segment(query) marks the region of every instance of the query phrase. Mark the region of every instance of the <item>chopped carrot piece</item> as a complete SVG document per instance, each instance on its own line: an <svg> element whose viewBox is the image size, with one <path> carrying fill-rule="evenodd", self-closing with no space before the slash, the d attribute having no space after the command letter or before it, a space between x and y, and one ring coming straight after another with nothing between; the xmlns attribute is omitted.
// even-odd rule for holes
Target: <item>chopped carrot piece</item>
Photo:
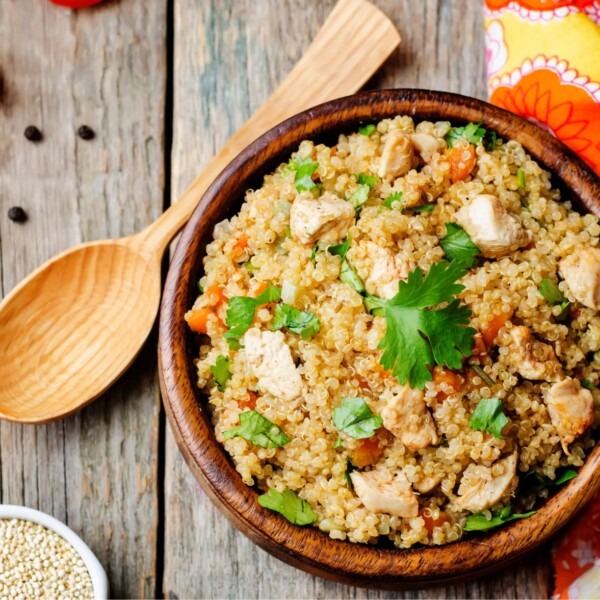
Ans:
<svg viewBox="0 0 600 600"><path fill-rule="evenodd" d="M462 181L468 177L474 168L476 161L475 147L470 144L467 148L463 147L456 147L452 148L447 152L447 156L450 166L450 178L452 182Z"/></svg>
<svg viewBox="0 0 600 600"><path fill-rule="evenodd" d="M391 375L392 375L392 371L384 369L384 368L380 363L376 363L374 370L383 377L387 377Z"/></svg>
<svg viewBox="0 0 600 600"><path fill-rule="evenodd" d="M384 449L380 445L378 437L375 435L369 438L364 439L352 454L352 463L357 467L361 468L375 464L379 459Z"/></svg>
<svg viewBox="0 0 600 600"><path fill-rule="evenodd" d="M370 390L370 386L367 380L361 377L359 380L359 387L365 390Z"/></svg>
<svg viewBox="0 0 600 600"><path fill-rule="evenodd" d="M236 241L232 246L231 255L235 258L241 257L248 245L249 237L247 234L242 234Z"/></svg>
<svg viewBox="0 0 600 600"><path fill-rule="evenodd" d="M262 293L268 288L268 283L264 282L261 282L252 293L253 297L257 297Z"/></svg>
<svg viewBox="0 0 600 600"><path fill-rule="evenodd" d="M225 295L222 287L217 285L213 285L206 289L204 294L208 300L209 306L217 307L226 302L228 299Z"/></svg>
<svg viewBox="0 0 600 600"><path fill-rule="evenodd" d="M450 518L444 514L440 514L437 518L433 518L430 516L426 516L424 509L419 511L419 516L424 520L424 524L429 536L431 536L435 527L441 526L445 523L450 522Z"/></svg>
<svg viewBox="0 0 600 600"><path fill-rule="evenodd" d="M488 347L492 347L494 343L499 331L512 316L512 310L511 312L503 313L496 315L492 318L481 332L483 340Z"/></svg>
<svg viewBox="0 0 600 600"><path fill-rule="evenodd" d="M473 348L474 356L482 356L487 354L488 349L486 344L481 333L477 333L473 338L474 342Z"/></svg>
<svg viewBox="0 0 600 600"><path fill-rule="evenodd" d="M240 407L246 409L251 410L255 410L258 397L256 393L248 389L247 395L248 395L247 399L239 400L238 403Z"/></svg>
<svg viewBox="0 0 600 600"><path fill-rule="evenodd" d="M463 383L463 379L461 376L454 372L444 368L435 368L433 372L433 381L435 386L439 387L443 385L447 389L448 387L452 388L455 392L459 392ZM437 394L436 398L441 401L445 400L449 394L440 389Z"/></svg>
<svg viewBox="0 0 600 600"><path fill-rule="evenodd" d="M188 324L191 330L197 333L207 333L207 326L208 320L211 315L216 316L213 309L209 307L205 307L200 309L192 311L192 312L188 320Z"/></svg>

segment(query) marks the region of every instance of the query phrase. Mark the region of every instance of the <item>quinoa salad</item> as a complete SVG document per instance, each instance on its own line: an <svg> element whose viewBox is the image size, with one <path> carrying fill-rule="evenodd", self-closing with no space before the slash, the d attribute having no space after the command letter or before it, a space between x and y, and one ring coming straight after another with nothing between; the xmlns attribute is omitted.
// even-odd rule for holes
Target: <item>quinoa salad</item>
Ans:
<svg viewBox="0 0 600 600"><path fill-rule="evenodd" d="M315 526L335 539L371 544L388 538L397 546L443 544L529 516L578 471L595 442L594 429L600 418L600 258L598 217L577 213L552 185L550 177L516 141L503 140L477 122L453 127L449 122L415 122L408 116L363 125L331 146L306 141L255 190L248 190L238 214L218 224L207 248L198 297L185 319L199 341L198 386L206 393L217 440L224 445L245 484L258 487L260 504L300 526Z"/></svg>

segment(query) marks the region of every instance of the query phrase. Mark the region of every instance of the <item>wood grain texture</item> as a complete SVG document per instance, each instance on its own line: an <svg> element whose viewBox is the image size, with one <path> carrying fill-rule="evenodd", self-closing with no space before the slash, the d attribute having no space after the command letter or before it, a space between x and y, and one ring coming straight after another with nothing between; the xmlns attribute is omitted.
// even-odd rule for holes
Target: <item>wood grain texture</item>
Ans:
<svg viewBox="0 0 600 600"><path fill-rule="evenodd" d="M600 444L596 446L575 478L527 519L523 519L485 535L465 537L461 542L439 547L414 547L408 550L395 550L336 541L314 528L297 528L280 516L259 506L256 491L243 483L227 453L215 438L205 397L196 387L196 374L192 363L197 347L183 317L195 300L205 245L211 241L214 225L238 212L246 190L255 186L263 176L283 161L307 138L317 143L356 129L358 125L408 113L418 121L448 120L454 123L479 122L502 138L516 140L554 175L573 203L600 216L600 182L593 171L578 157L549 134L519 117L478 100L452 94L419 90L393 91L373 91L334 101L303 112L270 131L248 147L227 167L203 197L181 237L166 280L161 311L159 337L159 367L165 408L177 442L192 470L209 496L241 531L277 557L314 574L351 584L391 589L404 589L454 581L485 574L520 559L546 541L580 508L593 497L600 486Z"/></svg>
<svg viewBox="0 0 600 600"><path fill-rule="evenodd" d="M198 3L192 0L176 0L177 17L175 83L178 96L176 103L173 154L173 196L177 196L194 176L199 165L206 163L226 138L267 96L297 59L335 1L303 3L271 0ZM551 577L549 549L545 546L520 563L470 583L401 593L352 588L308 575L275 560L230 526L200 489L168 431L166 454L165 576L163 590L166 596L214 598L322 597L333 598L516 598L541 598L550 596ZM375 0L375 4L387 13L401 30L403 44L367 87L427 87L485 98L485 66L481 6L479 0L441 1ZM201 569L182 569L181 565L204 565ZM187 142L188 138L202 141L194 145Z"/></svg>
<svg viewBox="0 0 600 600"><path fill-rule="evenodd" d="M3 91L0 98L0 210L1 284L4 295L25 275L56 253L80 241L131 234L157 217L162 211L164 166L163 139L164 126L166 1L114 0L98 7L75 13L38 0L4 0L0 9L0 64ZM159 402L155 373L155 355L150 342L126 376L93 406L62 422L36 427L0 423L0 501L37 507L68 523L88 542L106 568L115 597L153 596L155 592L157 533L157 473ZM13 205L22 205L31 217L25 225L16 225L6 218L7 209ZM23 129L33 123L43 131L44 141L36 145L24 140ZM77 128L84 123L96 131L96 139L86 142L76 136Z"/></svg>

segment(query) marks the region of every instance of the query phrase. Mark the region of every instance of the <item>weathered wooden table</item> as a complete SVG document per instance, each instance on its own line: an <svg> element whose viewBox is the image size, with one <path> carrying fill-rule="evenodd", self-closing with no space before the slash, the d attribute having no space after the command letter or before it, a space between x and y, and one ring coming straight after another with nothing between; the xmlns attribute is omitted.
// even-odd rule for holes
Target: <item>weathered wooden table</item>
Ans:
<svg viewBox="0 0 600 600"><path fill-rule="evenodd" d="M336 0L109 0L94 9L72 12L39 0L1 0L0 7L0 289L4 295L27 273L56 253L80 241L133 234L152 221L182 191L225 140L262 103L306 48ZM236 531L210 503L182 460L165 421L157 384L156 331L128 373L99 400L75 416L44 427L0 423L0 501L37 507L64 521L84 537L106 567L114 597L281 598L537 598L549 597L551 585L549 548L498 574L460 585L401 594L354 589L307 575L272 558ZM485 76L481 0L374 0L400 28L404 42L368 87L417 87L447 90L485 98ZM6 217L12 205L22 205L30 216L26 224L15 224ZM23 129L32 123L42 129L44 140L35 144L25 139ZM85 123L97 133L92 141L80 140L75 131Z"/></svg>

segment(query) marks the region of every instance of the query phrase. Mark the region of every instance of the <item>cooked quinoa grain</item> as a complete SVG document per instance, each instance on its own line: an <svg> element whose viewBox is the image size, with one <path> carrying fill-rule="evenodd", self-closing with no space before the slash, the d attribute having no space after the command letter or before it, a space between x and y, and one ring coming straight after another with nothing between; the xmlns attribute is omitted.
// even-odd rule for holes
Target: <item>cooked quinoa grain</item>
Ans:
<svg viewBox="0 0 600 600"><path fill-rule="evenodd" d="M186 316L190 328L199 335L198 386L206 392L218 441L224 444L244 482L270 494L263 504L300 524L313 524L336 539L367 543L386 537L399 547L453 542L472 529L486 529L492 515L504 523L527 514L549 495L554 479L573 477L594 444L593 431L599 420L600 316L600 227L596 216L578 214L551 184L550 176L514 141L498 140L476 124L456 129L446 122L415 124L410 117L381 120L370 134L341 135L335 147L303 141L290 160L265 177L261 188L248 191L238 215L217 225L206 251L200 296ZM280 501L285 491L293 508Z"/></svg>
<svg viewBox="0 0 600 600"><path fill-rule="evenodd" d="M66 599L87 598L92 599L94 595L91 579L83 561L70 544L60 536L40 525L29 521L14 519L0 519L0 599L11 598L24 600L31 598L62 598Z"/></svg>

